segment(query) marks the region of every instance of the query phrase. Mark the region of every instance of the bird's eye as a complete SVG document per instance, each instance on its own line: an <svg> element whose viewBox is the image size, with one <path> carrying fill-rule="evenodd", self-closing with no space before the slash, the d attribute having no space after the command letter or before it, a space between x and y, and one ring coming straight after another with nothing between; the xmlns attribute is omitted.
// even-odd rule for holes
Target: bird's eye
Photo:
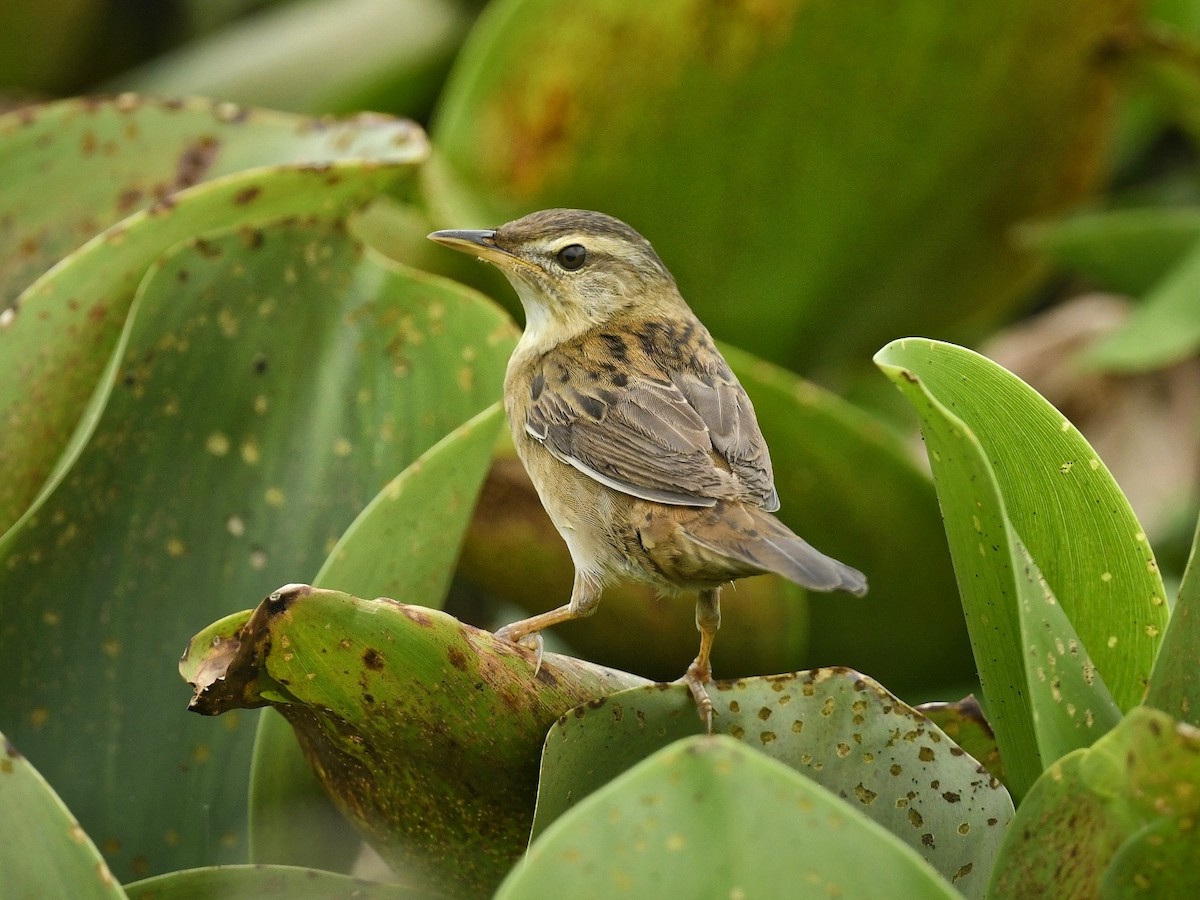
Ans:
<svg viewBox="0 0 1200 900"><path fill-rule="evenodd" d="M583 266L586 260L587 254L586 248L582 245L578 244L572 244L563 248L557 252L556 257L559 264L565 269L569 271L573 271L577 270Z"/></svg>

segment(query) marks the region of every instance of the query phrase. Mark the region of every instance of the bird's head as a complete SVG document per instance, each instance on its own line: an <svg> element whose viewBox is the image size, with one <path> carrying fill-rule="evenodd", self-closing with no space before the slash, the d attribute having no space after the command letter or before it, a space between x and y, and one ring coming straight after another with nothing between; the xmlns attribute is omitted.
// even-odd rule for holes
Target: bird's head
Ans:
<svg viewBox="0 0 1200 900"><path fill-rule="evenodd" d="M553 209L533 213L493 230L448 230L432 232L429 239L495 264L514 286L525 310L527 335L541 334L555 343L624 315L652 315L670 312L682 304L673 278L648 241L627 224L603 213L571 209Z"/></svg>

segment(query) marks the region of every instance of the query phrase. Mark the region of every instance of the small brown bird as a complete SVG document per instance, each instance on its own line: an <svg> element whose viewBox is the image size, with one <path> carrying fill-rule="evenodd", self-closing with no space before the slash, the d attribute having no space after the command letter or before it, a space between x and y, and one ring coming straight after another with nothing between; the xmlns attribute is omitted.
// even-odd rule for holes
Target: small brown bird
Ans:
<svg viewBox="0 0 1200 900"><path fill-rule="evenodd" d="M508 365L503 395L516 449L550 517L567 544L576 570L570 603L501 628L496 636L541 647L540 630L595 612L604 585L621 577L647 582L668 593L699 591L695 620L701 636L699 653L684 677L711 732L712 704L704 685L711 679L710 652L720 621L719 591L724 582L773 571L809 589L865 594L867 581L860 572L817 551L770 514L780 507L769 455L749 398L703 326L680 295L674 279L647 240L624 222L593 211L555 209L534 213L493 230L444 230L428 235L432 240L495 264L512 283L524 307L527 325Z"/></svg>

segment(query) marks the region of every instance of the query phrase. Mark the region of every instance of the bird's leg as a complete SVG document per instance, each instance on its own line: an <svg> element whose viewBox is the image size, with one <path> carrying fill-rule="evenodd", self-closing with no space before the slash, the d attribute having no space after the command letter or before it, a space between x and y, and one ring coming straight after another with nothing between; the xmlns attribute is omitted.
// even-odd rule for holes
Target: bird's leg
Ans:
<svg viewBox="0 0 1200 900"><path fill-rule="evenodd" d="M712 733L713 704L704 685L711 680L711 671L710 656L713 643L721 621L719 598L719 587L700 592L697 600L696 611L696 624L700 634L700 648L696 658L689 667L686 674L682 680L686 683L696 703L700 717L705 724L708 734Z"/></svg>
<svg viewBox="0 0 1200 900"><path fill-rule="evenodd" d="M507 625L494 632L497 638L515 643L536 650L535 675L540 671L544 649L544 642L540 632L544 629L567 621L592 615L596 610L601 594L600 582L577 570L570 602L555 609Z"/></svg>

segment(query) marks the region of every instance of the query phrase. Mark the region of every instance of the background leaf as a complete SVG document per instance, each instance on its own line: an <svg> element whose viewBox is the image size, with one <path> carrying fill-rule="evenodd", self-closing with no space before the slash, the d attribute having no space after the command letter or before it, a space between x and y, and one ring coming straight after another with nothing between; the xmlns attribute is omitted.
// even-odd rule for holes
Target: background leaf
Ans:
<svg viewBox="0 0 1200 900"><path fill-rule="evenodd" d="M226 866L184 870L150 878L128 885L126 891L131 900L258 900L262 898L285 898L289 900L339 900L344 897L359 900L435 900L443 895L407 886L367 881L310 868L256 865L252 866Z"/></svg>
<svg viewBox="0 0 1200 900"><path fill-rule="evenodd" d="M57 795L31 764L8 739L0 734L0 811L0 881L9 900L37 900L44 897L69 897L81 900L113 900L126 896L92 841Z"/></svg>
<svg viewBox="0 0 1200 900"><path fill-rule="evenodd" d="M848 898L872 898L885 883L891 893L908 898L952 898L960 896L908 847L807 778L726 736L688 738L670 745L592 795L560 819L532 845L524 863L513 870L496 895L499 900L561 893L578 898L626 897L643 898L661 897L664 884L681 896L789 896L799 889Z"/></svg>
<svg viewBox="0 0 1200 900"><path fill-rule="evenodd" d="M6 616L0 631L0 679L12 687L0 697L0 715L39 763L123 876L245 858L244 802L253 720L231 715L217 729L184 719L174 675L178 651L199 622L220 614L231 596L260 596L303 571L314 572L353 518L385 481L449 431L495 400L514 330L505 315L478 295L366 254L335 225L297 223L216 235L183 246L161 263L143 285L113 392L93 435L67 476L37 513L4 545L0 581ZM111 755L100 779L91 760L97 743Z"/></svg>
<svg viewBox="0 0 1200 900"><path fill-rule="evenodd" d="M846 4L835 0L728 6L688 0L633 6L619 0L594 0L583 17L566 0L500 0L487 6L456 62L431 127L436 156L424 171L425 197L440 227L492 227L536 209L559 205L603 209L631 223L653 242L702 320L720 338L802 372L838 368L900 333L976 329L1019 303L1037 270L1036 258L1017 252L1008 240L1012 225L1074 206L1097 182L1114 99L1113 37L1133 24L1142 3L1083 0L1053 4L1032 0L969 6L938 0Z"/></svg>
<svg viewBox="0 0 1200 900"><path fill-rule="evenodd" d="M40 246L37 228L69 234L71 246L120 213L121 194L113 194L117 210L92 211L95 188L133 192L132 215L91 240L19 294L16 308L0 313L0 371L10 375L0 381L0 426L8 437L0 446L0 465L9 475L0 486L0 528L7 529L66 468L91 426L110 382L105 367L116 347L139 282L156 258L175 244L214 229L262 223L289 216L342 217L406 175L428 150L423 134L410 123L377 118L338 124L217 107L213 110L148 105L144 108L131 99L132 113L101 105L94 116L132 146L118 154L125 167L118 171L74 164L81 149L65 140L78 131L85 146L93 124L81 102L50 107L44 121L30 113L30 134L20 131L0 142L10 170L28 186L5 210L16 231L8 236L16 247ZM138 154L142 129L162 127L163 118L186 133L181 136L166 128L158 158L147 149L145 162ZM231 166L264 165L272 161L276 167L232 174L176 195L186 186ZM243 115L250 124L232 139L217 129L221 110L236 123ZM58 200L45 206L55 219L29 221L29 209L40 209L40 195L48 190ZM37 251L43 268L65 248L52 244ZM48 184L30 174L41 166L51 172ZM85 120L57 134L64 118ZM48 134L50 151L40 151L37 142ZM91 413L79 423L91 399ZM153 208L133 212L157 199Z"/></svg>

